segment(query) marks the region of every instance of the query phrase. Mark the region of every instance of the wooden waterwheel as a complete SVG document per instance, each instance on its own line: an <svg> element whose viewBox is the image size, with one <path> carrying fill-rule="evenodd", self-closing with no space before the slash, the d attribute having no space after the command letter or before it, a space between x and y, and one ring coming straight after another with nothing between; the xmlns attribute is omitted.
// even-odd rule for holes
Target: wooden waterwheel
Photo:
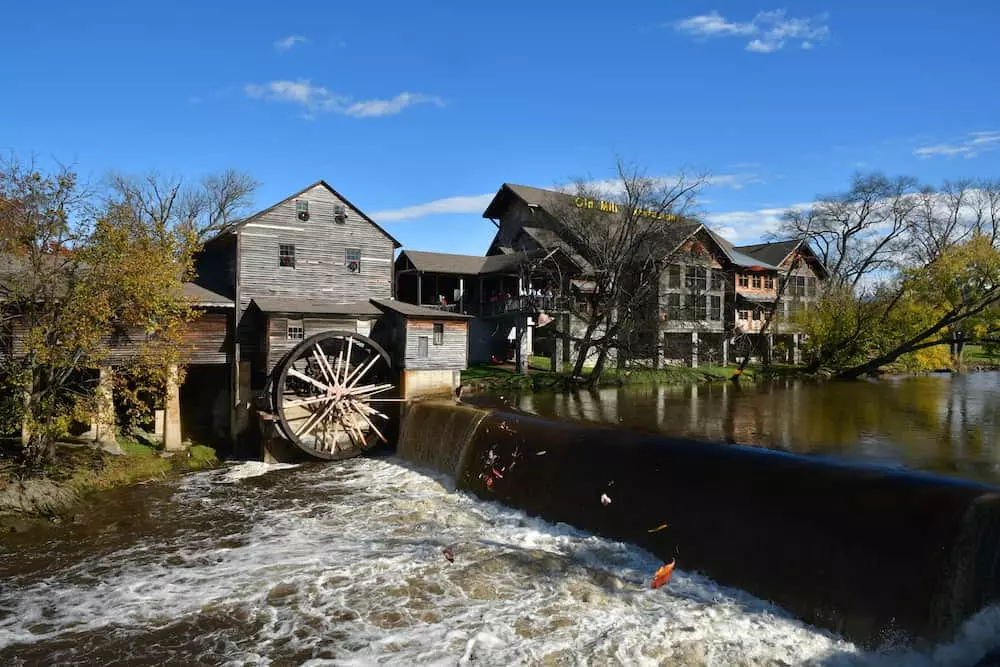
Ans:
<svg viewBox="0 0 1000 667"><path fill-rule="evenodd" d="M279 427L287 439L310 455L329 460L349 458L386 439L384 432L389 420L384 407L400 399L392 398L395 388L389 355L373 340L355 333L339 331L328 331L310 337L299 344L288 353L276 370L272 400Z"/></svg>

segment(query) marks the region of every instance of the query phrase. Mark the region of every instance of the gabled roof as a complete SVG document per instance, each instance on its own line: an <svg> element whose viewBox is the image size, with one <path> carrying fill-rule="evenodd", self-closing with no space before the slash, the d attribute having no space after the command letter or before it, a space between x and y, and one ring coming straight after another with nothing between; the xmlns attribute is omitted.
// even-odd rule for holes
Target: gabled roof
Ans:
<svg viewBox="0 0 1000 667"><path fill-rule="evenodd" d="M498 191L484 212L482 217L491 219L500 217L500 211L509 197L513 195L521 199L529 206L537 206L552 212L560 206L565 206L574 199L574 195L534 187L508 183L504 183Z"/></svg>
<svg viewBox="0 0 1000 667"><path fill-rule="evenodd" d="M779 266L801 245L802 241L793 239L783 241L737 246L736 250L750 256L761 260L775 266Z"/></svg>
<svg viewBox="0 0 1000 667"><path fill-rule="evenodd" d="M213 240L228 234L235 233L248 223L261 216L290 201L299 197L314 187L321 185L351 208L357 212L369 223L375 227L393 242L395 248L403 247L401 243L345 197L335 190L325 180L319 180L269 207L255 213L220 230Z"/></svg>
<svg viewBox="0 0 1000 667"><path fill-rule="evenodd" d="M717 242L731 263L738 267L755 269L760 270L778 270L778 266L769 263L741 252L731 243L707 227L705 227L706 232Z"/></svg>
<svg viewBox="0 0 1000 667"><path fill-rule="evenodd" d="M456 320L468 321L475 318L472 316L454 312L425 307L390 299L371 299L372 303L383 311L390 311L410 319Z"/></svg>

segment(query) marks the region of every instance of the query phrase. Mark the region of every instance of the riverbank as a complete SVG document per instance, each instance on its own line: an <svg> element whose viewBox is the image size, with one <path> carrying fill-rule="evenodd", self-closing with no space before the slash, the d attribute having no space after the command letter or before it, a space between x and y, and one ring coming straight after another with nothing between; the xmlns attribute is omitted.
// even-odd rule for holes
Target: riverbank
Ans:
<svg viewBox="0 0 1000 667"><path fill-rule="evenodd" d="M186 451L169 455L151 446L133 441L121 441L122 454L114 455L87 445L59 444L56 460L37 476L22 477L19 464L10 447L4 449L0 458L0 532L26 529L39 520L58 520L76 510L89 495L100 491L152 480L165 479L189 472L215 467L219 462L214 449L201 445L193 445Z"/></svg>
<svg viewBox="0 0 1000 667"><path fill-rule="evenodd" d="M462 372L462 385L465 390L476 391L561 391L580 387L581 381L573 378L569 365L561 372L552 371L549 359L544 357L531 357L528 375L517 374L512 365L476 365ZM595 387L606 387L640 385L684 385L726 382L731 379L736 370L736 366L702 366L695 368L684 366L668 366L660 369L632 368L607 368L599 379ZM797 367L773 366L768 375L786 375L801 372ZM753 368L747 368L742 376L750 381L761 374ZM584 369L584 376L588 375L591 369Z"/></svg>

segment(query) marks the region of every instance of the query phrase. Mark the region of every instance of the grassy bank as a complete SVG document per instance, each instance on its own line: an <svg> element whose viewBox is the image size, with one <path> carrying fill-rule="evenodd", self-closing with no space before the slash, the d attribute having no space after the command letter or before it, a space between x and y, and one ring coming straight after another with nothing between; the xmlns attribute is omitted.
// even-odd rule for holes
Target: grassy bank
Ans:
<svg viewBox="0 0 1000 667"><path fill-rule="evenodd" d="M471 367L462 373L462 383L470 389L484 391L557 391L577 387L582 383L571 378L572 367L568 365L559 372L551 370L550 359L543 357L531 357L529 361L529 373L525 375L517 374L511 365L479 365ZM703 366L696 368L681 366L670 366L658 369L630 368L626 369L608 368L598 380L597 387L660 384L664 385L695 384L728 381L735 371L735 367ZM743 373L746 378L753 379L755 371L749 368ZM778 372L789 372L784 368L774 368ZM589 375L590 369L584 369L584 375Z"/></svg>
<svg viewBox="0 0 1000 667"><path fill-rule="evenodd" d="M193 445L186 451L166 456L158 449L133 441L121 441L122 455L113 455L86 445L60 444L55 461L37 474L27 477L22 472L13 445L8 445L0 458L0 516L55 516L67 511L92 493L154 479L164 479L187 472L215 467L218 463L215 450L201 445Z"/></svg>

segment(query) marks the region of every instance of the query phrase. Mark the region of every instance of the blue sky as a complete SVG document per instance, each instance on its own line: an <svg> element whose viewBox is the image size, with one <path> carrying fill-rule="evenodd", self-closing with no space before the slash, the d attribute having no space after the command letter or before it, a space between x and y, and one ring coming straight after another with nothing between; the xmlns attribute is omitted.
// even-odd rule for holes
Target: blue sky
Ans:
<svg viewBox="0 0 1000 667"><path fill-rule="evenodd" d="M0 151L72 164L84 175L97 180L112 169L130 172L158 171L193 178L229 167L244 169L262 182L256 201L263 208L322 177L411 248L481 254L492 237L493 225L480 217L486 201L504 181L547 187L575 178L608 178L619 156L643 165L651 175L670 175L684 169L713 173L702 207L708 222L738 242L751 242L769 229L781 209L842 188L858 168L913 175L931 184L955 177L1000 177L1000 93L995 84L1000 2L953 0L798 2L561 2L314 2L80 2L18 3L5 8L0 40Z"/></svg>

